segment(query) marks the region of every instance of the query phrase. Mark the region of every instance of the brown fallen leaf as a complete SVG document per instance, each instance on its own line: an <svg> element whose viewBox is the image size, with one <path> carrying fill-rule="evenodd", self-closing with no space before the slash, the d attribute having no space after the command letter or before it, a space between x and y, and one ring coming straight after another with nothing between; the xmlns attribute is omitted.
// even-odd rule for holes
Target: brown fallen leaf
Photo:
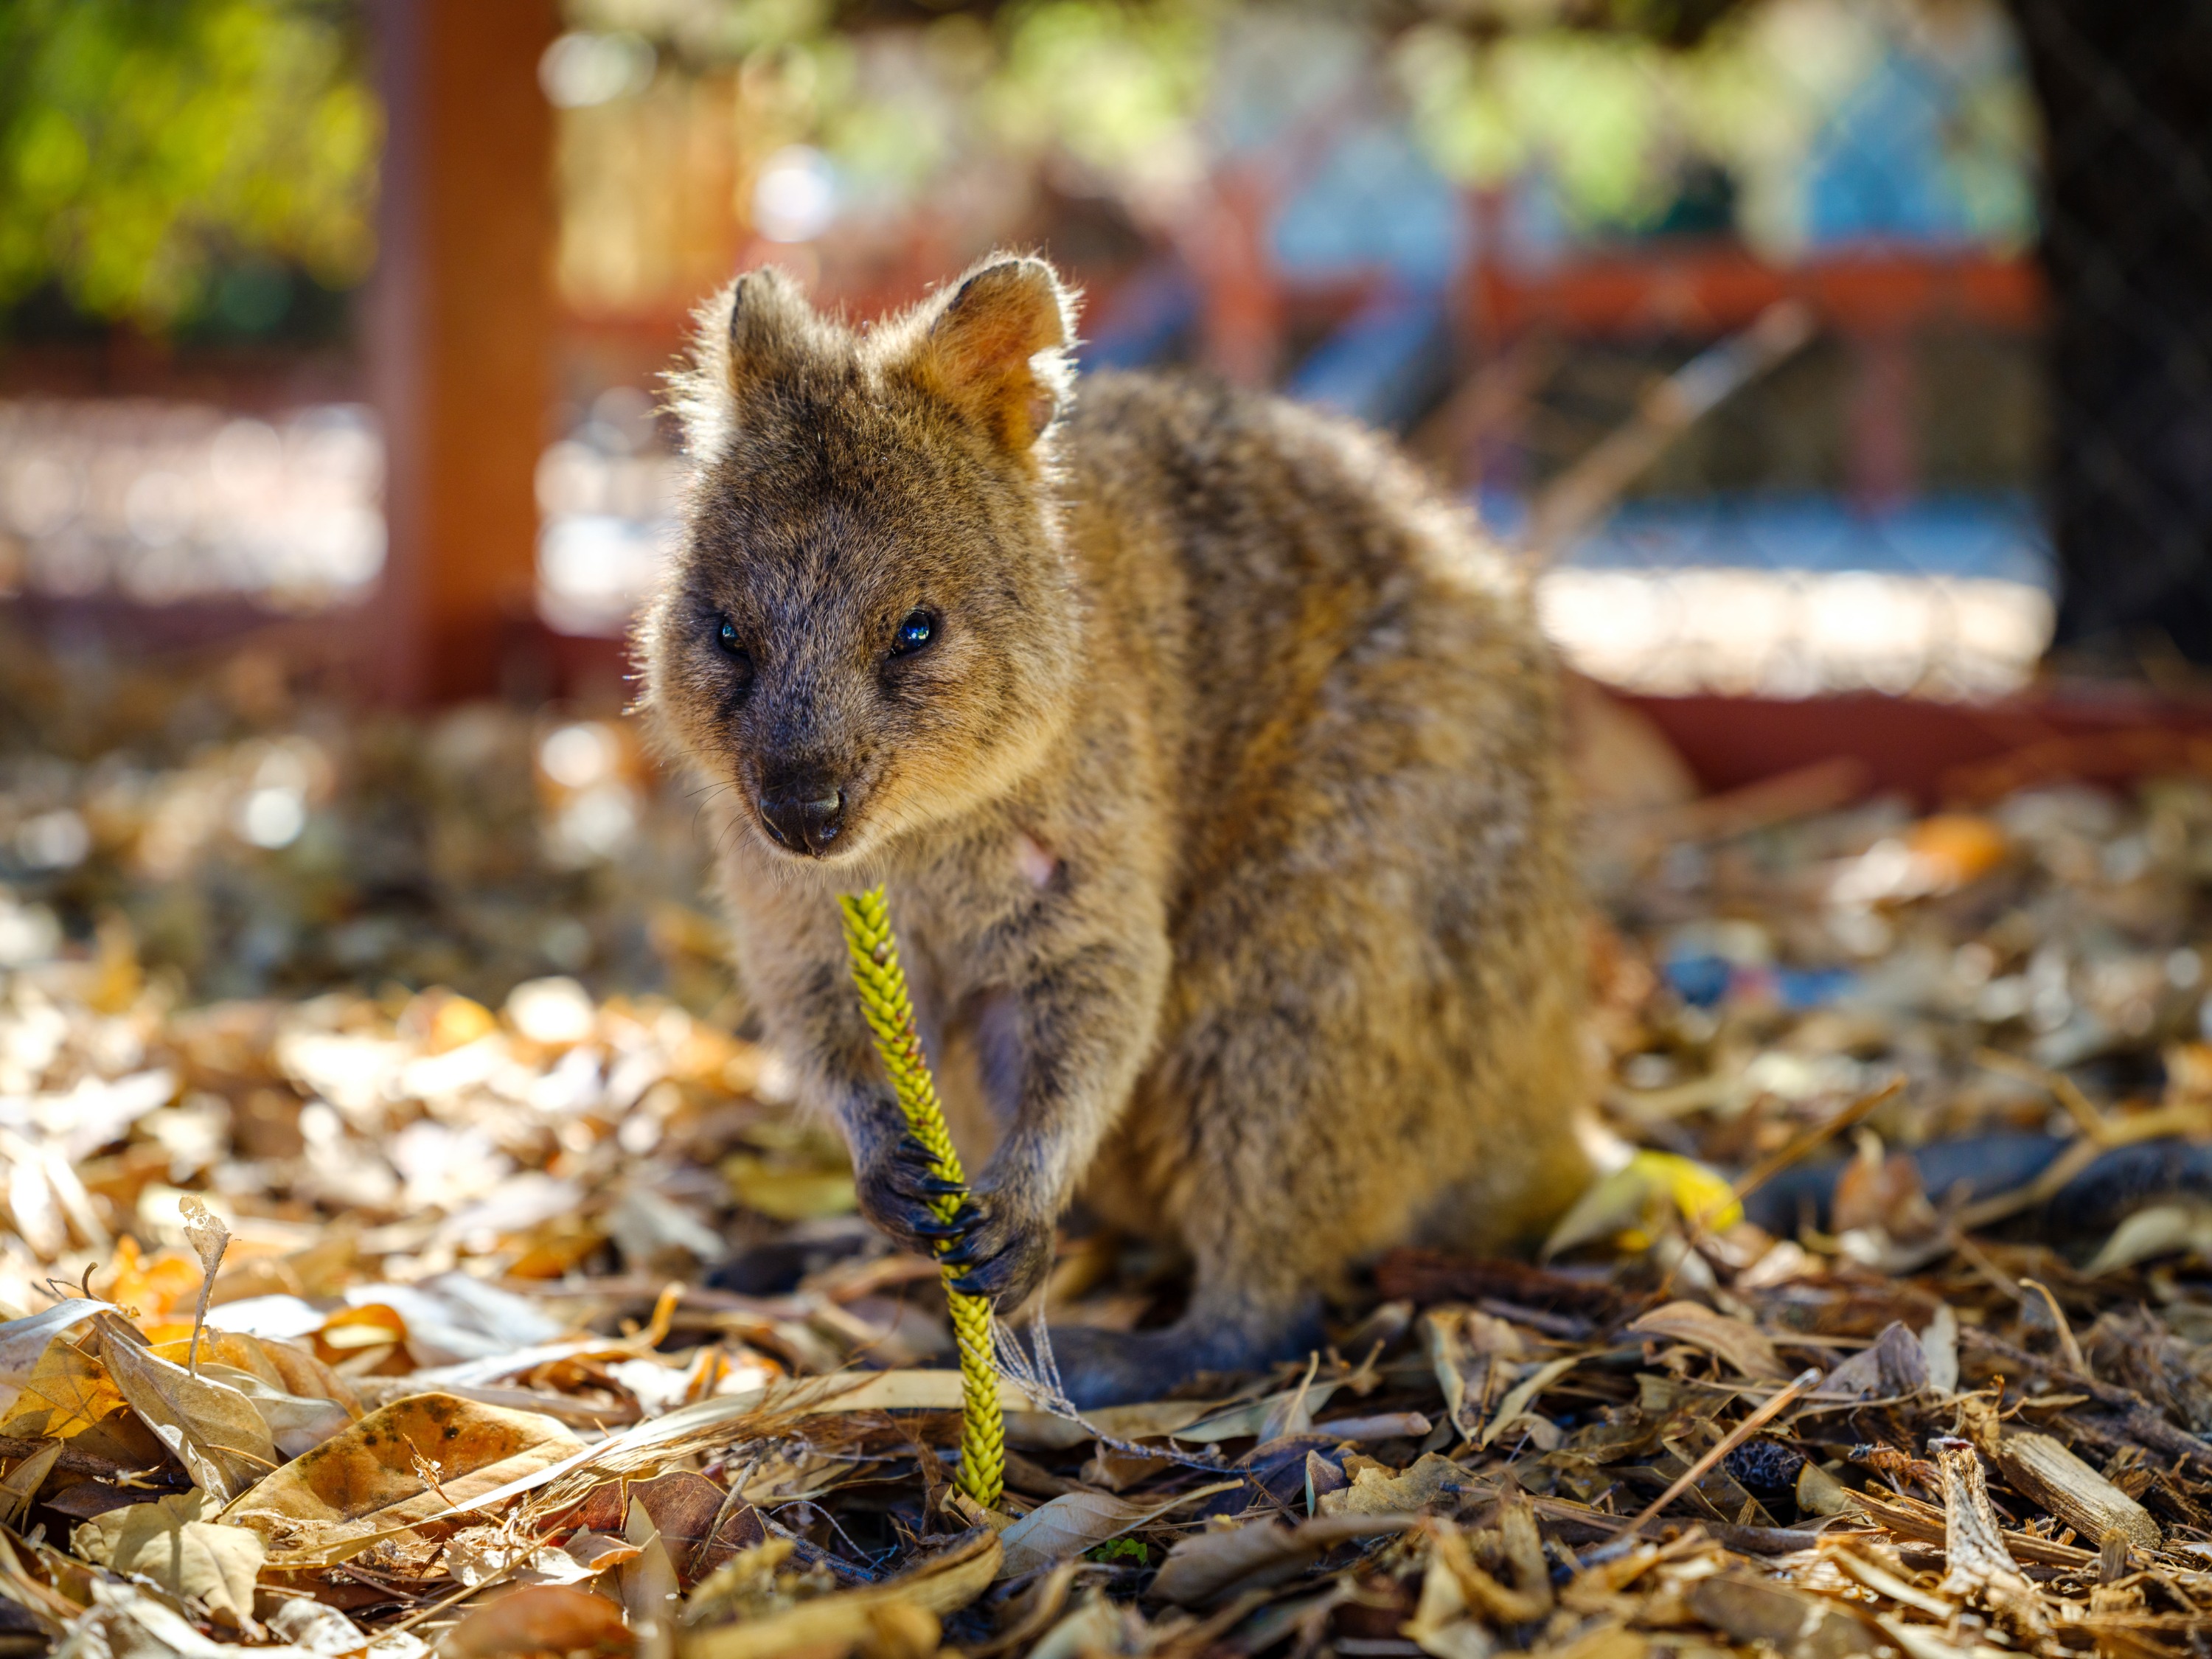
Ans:
<svg viewBox="0 0 2212 1659"><path fill-rule="evenodd" d="M1909 1394L1929 1384L1930 1379L1922 1342L1900 1322L1892 1322L1869 1346L1846 1358L1829 1371L1818 1384L1819 1394L1850 1395L1863 1398L1892 1398Z"/></svg>
<svg viewBox="0 0 2212 1659"><path fill-rule="evenodd" d="M1646 1313L1626 1328L1630 1334L1686 1343L1711 1353L1746 1376L1764 1380L1785 1381L1790 1374L1768 1337L1750 1325L1691 1301L1674 1301Z"/></svg>
<svg viewBox="0 0 2212 1659"><path fill-rule="evenodd" d="M1349 1486L1320 1498L1319 1504L1322 1516L1412 1513L1439 1503L1455 1502L1462 1494L1488 1491L1465 1470L1437 1453L1425 1454L1409 1468L1394 1474L1374 1466L1360 1468Z"/></svg>
<svg viewBox="0 0 2212 1659"><path fill-rule="evenodd" d="M589 1592L562 1584L521 1586L486 1601L444 1636L437 1650L441 1659L503 1659L507 1656L562 1655L566 1659L617 1659L635 1652L635 1644L619 1605Z"/></svg>
<svg viewBox="0 0 2212 1659"><path fill-rule="evenodd" d="M101 1360L114 1384L146 1427L182 1462L196 1485L224 1504L278 1468L281 1461L266 1423L253 1404L233 1387L191 1372L153 1353L139 1334L117 1314L102 1314L94 1320Z"/></svg>
<svg viewBox="0 0 2212 1659"><path fill-rule="evenodd" d="M1497 1650L1497 1643L1468 1599L1462 1577L1437 1559L1437 1543L1444 1534L1443 1529L1431 1535L1430 1560L1413 1616L1401 1626L1401 1633L1434 1659L1486 1659Z"/></svg>
<svg viewBox="0 0 2212 1659"><path fill-rule="evenodd" d="M331 1399L300 1397L269 1382L255 1374L212 1362L203 1355L200 1375L205 1379L234 1389L258 1413L282 1459L295 1458L343 1431L355 1418L342 1405Z"/></svg>
<svg viewBox="0 0 2212 1659"><path fill-rule="evenodd" d="M1518 1330L1508 1322L1477 1310L1446 1304L1424 1312L1418 1322L1423 1343L1444 1400L1447 1415L1465 1440L1480 1437L1492 1389L1491 1383L1497 1365L1526 1357L1526 1345Z"/></svg>
<svg viewBox="0 0 2212 1659"><path fill-rule="evenodd" d="M228 1229L198 1197L188 1195L180 1201L179 1209L187 1240L200 1260L202 1274L185 1363L189 1373L198 1375L199 1343L211 1294L223 1255L231 1239Z"/></svg>
<svg viewBox="0 0 2212 1659"><path fill-rule="evenodd" d="M51 1439L15 1465L0 1482L0 1522L16 1525L40 1490L64 1449L62 1441Z"/></svg>
<svg viewBox="0 0 2212 1659"><path fill-rule="evenodd" d="M11 1407L20 1389L48 1351L55 1337L99 1312L110 1310L113 1304L99 1300L75 1297L64 1300L40 1313L0 1324L0 1408Z"/></svg>
<svg viewBox="0 0 2212 1659"><path fill-rule="evenodd" d="M177 1595L197 1598L235 1625L243 1626L252 1614L255 1584L266 1553L263 1539L252 1530L215 1522L219 1505L204 1492L193 1491L111 1510L71 1530L70 1547L85 1559L123 1573L144 1577Z"/></svg>
<svg viewBox="0 0 2212 1659"><path fill-rule="evenodd" d="M371 1413L264 1480L227 1510L225 1519L260 1531L285 1553L287 1568L313 1565L303 1555L338 1559L381 1534L411 1527L522 1476L559 1462L581 1449L569 1430L549 1417L476 1404L446 1395L410 1396ZM434 1488L423 1477L426 1468L436 1474Z"/></svg>
<svg viewBox="0 0 2212 1659"><path fill-rule="evenodd" d="M1049 1628L1029 1652L1026 1659L1088 1659L1089 1656L1139 1655L1150 1651L1154 1644L1143 1616L1134 1607L1115 1603L1095 1589Z"/></svg>

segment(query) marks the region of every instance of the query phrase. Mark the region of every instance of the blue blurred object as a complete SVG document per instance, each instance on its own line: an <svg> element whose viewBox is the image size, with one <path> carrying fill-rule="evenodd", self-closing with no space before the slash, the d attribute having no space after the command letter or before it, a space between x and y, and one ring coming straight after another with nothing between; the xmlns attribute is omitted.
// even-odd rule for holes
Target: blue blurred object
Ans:
<svg viewBox="0 0 2212 1659"><path fill-rule="evenodd" d="M1200 313L1200 295L1195 284L1180 264L1164 259L1146 265L1114 293L1110 307L1096 319L1091 337L1082 342L1078 356L1082 368L1130 369L1150 366L1170 358Z"/></svg>
<svg viewBox="0 0 2212 1659"><path fill-rule="evenodd" d="M1684 1001L1696 1007L1711 1007L1718 1005L1726 998L1733 975L1733 966L1724 957L1711 953L1695 953L1668 957L1662 970L1670 986Z"/></svg>
<svg viewBox="0 0 2212 1659"><path fill-rule="evenodd" d="M1285 389L1291 398L1336 410L1376 426L1403 429L1427 408L1448 380L1451 362L1446 303L1440 290L1410 290L1391 285L1376 293L1336 331L1313 350L1291 375Z"/></svg>
<svg viewBox="0 0 2212 1659"><path fill-rule="evenodd" d="M1698 1007L1715 1007L1725 1002L1778 1005L1790 1010L1801 1011L1832 1006L1847 998L1858 986L1858 977L1851 969L1840 968L1803 969L1737 963L1714 951L1688 951L1666 958L1662 968L1668 984L1685 1002Z"/></svg>
<svg viewBox="0 0 2212 1659"><path fill-rule="evenodd" d="M1772 969L1770 978L1777 999L1786 1009L1802 1010L1831 1006L1845 999L1858 985L1858 976L1849 969Z"/></svg>
<svg viewBox="0 0 2212 1659"><path fill-rule="evenodd" d="M1305 277L1337 276L1384 267L1410 286L1433 288L1443 284L1464 264L1470 228L1459 193L1418 150L1409 133L1396 125L1371 121L1354 127L1336 139L1319 170L1285 202L1275 218L1271 239L1275 257L1285 274Z"/></svg>
<svg viewBox="0 0 2212 1659"><path fill-rule="evenodd" d="M1885 240L1942 243L1965 242L1973 233L1971 212L1952 175L1945 126L1954 118L1961 92L1956 82L1922 58L1892 51L1843 101L1815 137L1805 164L1805 230L1814 244Z"/></svg>

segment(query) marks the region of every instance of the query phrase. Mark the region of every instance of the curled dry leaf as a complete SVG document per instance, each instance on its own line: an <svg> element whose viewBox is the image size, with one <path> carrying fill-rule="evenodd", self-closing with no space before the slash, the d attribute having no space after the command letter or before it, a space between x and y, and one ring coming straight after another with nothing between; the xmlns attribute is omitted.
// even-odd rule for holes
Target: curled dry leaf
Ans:
<svg viewBox="0 0 2212 1659"><path fill-rule="evenodd" d="M94 1299L74 1297L58 1302L40 1313L0 1323L0 1410L10 1409L25 1382L47 1352L55 1337L100 1312L112 1310L112 1304Z"/></svg>
<svg viewBox="0 0 2212 1659"><path fill-rule="evenodd" d="M1135 1608L1119 1605L1094 1590L1047 1632L1030 1651L1028 1659L1088 1659L1088 1656L1139 1655L1149 1651L1153 1644L1143 1617Z"/></svg>

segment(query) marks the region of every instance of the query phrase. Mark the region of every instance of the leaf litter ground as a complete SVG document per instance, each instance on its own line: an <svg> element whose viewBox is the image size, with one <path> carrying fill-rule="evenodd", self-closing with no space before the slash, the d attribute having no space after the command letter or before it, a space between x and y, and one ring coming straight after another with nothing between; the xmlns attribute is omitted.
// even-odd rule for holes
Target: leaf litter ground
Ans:
<svg viewBox="0 0 2212 1659"><path fill-rule="evenodd" d="M283 701L240 668L157 704L9 702L21 738L0 758L0 1652L723 1656L1431 1655L2194 1653L2212 1633L2211 1212L2163 1188L2073 1214L2044 1206L2063 1175L2107 1147L2189 1147L2212 1133L2201 891L2212 866L2212 788L2168 779L2118 792L1997 776L1935 818L1886 800L1838 805L1826 781L1607 816L1590 833L1598 1038L1607 1055L1599 1178L1542 1264L1397 1251L1334 1310L1329 1349L1273 1371L1069 1421L1011 1383L1008 1495L988 1515L953 1492L959 1389L934 1269L869 1234L835 1142L792 1117L778 1064L752 1046L699 912L689 803L643 772L619 723L467 711L428 728L356 726ZM1173 1316L1173 1262L1071 1231L1047 1297L1056 1319L1127 1326ZM1932 1184L1899 1149L1994 1132L2059 1138L2062 1176ZM701 1283L734 1249L731 1290Z"/></svg>

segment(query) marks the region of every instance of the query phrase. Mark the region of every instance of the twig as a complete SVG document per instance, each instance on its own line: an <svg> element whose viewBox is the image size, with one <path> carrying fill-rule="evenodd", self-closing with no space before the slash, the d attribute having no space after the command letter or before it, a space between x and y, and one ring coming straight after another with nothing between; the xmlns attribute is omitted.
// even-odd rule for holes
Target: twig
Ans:
<svg viewBox="0 0 2212 1659"><path fill-rule="evenodd" d="M1725 1457L1790 1405L1817 1384L1823 1374L1816 1368L1809 1368L1801 1373L1721 1439L1620 1531L1620 1537L1632 1536Z"/></svg>
<svg viewBox="0 0 2212 1659"><path fill-rule="evenodd" d="M1831 1138L1860 1122L1902 1091L1905 1079L1900 1077L1865 1095L1819 1124L1808 1127L1734 1182L1732 1190L1740 1202L1784 1170Z"/></svg>

